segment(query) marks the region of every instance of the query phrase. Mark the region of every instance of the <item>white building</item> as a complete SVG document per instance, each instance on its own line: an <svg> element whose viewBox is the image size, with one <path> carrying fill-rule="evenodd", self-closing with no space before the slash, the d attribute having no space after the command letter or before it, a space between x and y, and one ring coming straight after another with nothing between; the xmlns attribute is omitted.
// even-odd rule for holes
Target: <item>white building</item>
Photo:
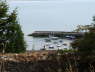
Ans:
<svg viewBox="0 0 95 72"><path fill-rule="evenodd" d="M32 45L31 49L36 50L45 50L43 49L47 50L51 50L64 49L71 49L72 47L71 48L71 43L76 39L81 37L83 34L75 32L68 32L54 31L35 31L35 32L29 35L30 36L32 36L33 42L32 40Z"/></svg>

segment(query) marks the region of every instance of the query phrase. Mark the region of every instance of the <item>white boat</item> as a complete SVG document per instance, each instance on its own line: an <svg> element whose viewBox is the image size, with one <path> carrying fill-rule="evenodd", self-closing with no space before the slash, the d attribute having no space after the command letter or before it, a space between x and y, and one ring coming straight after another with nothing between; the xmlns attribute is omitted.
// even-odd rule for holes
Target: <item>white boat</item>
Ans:
<svg viewBox="0 0 95 72"><path fill-rule="evenodd" d="M52 40L58 40L58 37L51 37Z"/></svg>
<svg viewBox="0 0 95 72"><path fill-rule="evenodd" d="M54 46L52 45L49 46L50 49L54 49Z"/></svg>
<svg viewBox="0 0 95 72"><path fill-rule="evenodd" d="M75 39L75 36L68 36L70 35L66 36L66 38L71 39Z"/></svg>
<svg viewBox="0 0 95 72"><path fill-rule="evenodd" d="M57 45L57 47L61 47L61 45Z"/></svg>

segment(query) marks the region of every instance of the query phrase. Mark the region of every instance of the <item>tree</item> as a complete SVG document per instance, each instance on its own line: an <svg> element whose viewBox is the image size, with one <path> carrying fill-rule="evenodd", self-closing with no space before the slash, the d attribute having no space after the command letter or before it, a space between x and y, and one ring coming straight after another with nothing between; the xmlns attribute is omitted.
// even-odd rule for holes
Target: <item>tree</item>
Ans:
<svg viewBox="0 0 95 72"><path fill-rule="evenodd" d="M95 54L95 17L93 17L93 24L88 26L86 25L88 29L88 32L85 32L84 35L81 39L75 40L72 44L72 46L73 48L78 50L78 51L81 55L81 56L85 57L94 56Z"/></svg>
<svg viewBox="0 0 95 72"><path fill-rule="evenodd" d="M76 32L88 32L89 28L93 25L79 25L78 24L77 29L73 30Z"/></svg>
<svg viewBox="0 0 95 72"><path fill-rule="evenodd" d="M82 72L83 71L84 72L86 69L86 72L90 72L92 70L94 72L95 70L92 69L95 69L95 16L93 17L93 21L92 25L86 26L88 30L87 32L84 32L84 36L81 38L76 40L72 43L72 47L75 49L77 49L77 53L79 54L77 54L79 58L78 64L79 68L80 71L78 72Z"/></svg>
<svg viewBox="0 0 95 72"><path fill-rule="evenodd" d="M14 12L10 13L9 11L9 7L6 2L1 2L0 0L0 53L1 51L6 52L10 52L15 53L24 52L26 49L26 45L24 39L24 35L21 29L21 27L17 20L17 10L16 9L12 11Z"/></svg>

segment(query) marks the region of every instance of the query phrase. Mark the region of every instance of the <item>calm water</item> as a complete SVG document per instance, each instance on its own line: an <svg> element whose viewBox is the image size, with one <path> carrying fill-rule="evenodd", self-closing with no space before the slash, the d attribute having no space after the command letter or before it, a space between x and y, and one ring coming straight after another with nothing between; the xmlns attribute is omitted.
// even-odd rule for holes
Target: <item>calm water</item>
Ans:
<svg viewBox="0 0 95 72"><path fill-rule="evenodd" d="M46 42L46 39L49 39L45 37L41 38L33 37L35 38L31 37L27 39L27 43L28 47L27 45L27 50L33 50L31 49L35 50L39 50L43 48L46 48L48 50L53 50L51 49L55 50L59 48L60 49L68 48L66 49L71 48L70 43L73 41L68 39L63 39L59 38L55 40L54 39L50 39L50 41L48 42ZM51 47L51 48L50 49L50 47ZM52 47L53 47L53 48L52 49Z"/></svg>

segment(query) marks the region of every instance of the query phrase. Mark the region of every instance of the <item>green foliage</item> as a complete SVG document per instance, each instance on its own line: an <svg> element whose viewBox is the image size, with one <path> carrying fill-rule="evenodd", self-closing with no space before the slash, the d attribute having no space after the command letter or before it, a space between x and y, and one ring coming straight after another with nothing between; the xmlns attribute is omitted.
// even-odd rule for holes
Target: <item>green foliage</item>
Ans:
<svg viewBox="0 0 95 72"><path fill-rule="evenodd" d="M10 13L9 14L9 10L8 12L9 8L8 5L4 2L0 2L0 52L3 50L5 50L5 52L9 52L14 53L24 52L26 49L25 41L24 40L24 35L21 29L21 27L17 20L17 13L16 9L12 11L14 12Z"/></svg>
<svg viewBox="0 0 95 72"><path fill-rule="evenodd" d="M63 51L64 53L66 52L70 53L75 52L77 51L73 49L64 49Z"/></svg>
<svg viewBox="0 0 95 72"><path fill-rule="evenodd" d="M0 19L3 17L7 16L8 6L5 2L0 2Z"/></svg>
<svg viewBox="0 0 95 72"><path fill-rule="evenodd" d="M86 57L90 56L94 56L95 54L95 17L93 17L93 25L90 25L88 29L89 29L89 31L84 33L84 37L78 40L76 40L72 43L72 47L75 49L79 49L78 50L81 55L82 56Z"/></svg>
<svg viewBox="0 0 95 72"><path fill-rule="evenodd" d="M95 33L91 33L93 32L90 33L86 33L84 37L82 39L78 40L73 43L72 44L73 48L77 48L80 53L81 51L81 54L88 56L89 55L93 55L94 54L95 56L95 40L94 36L95 38Z"/></svg>
<svg viewBox="0 0 95 72"><path fill-rule="evenodd" d="M65 48L64 50L60 49L59 51L58 49L58 53L62 54L67 53L77 52L77 50L73 49L69 49Z"/></svg>

